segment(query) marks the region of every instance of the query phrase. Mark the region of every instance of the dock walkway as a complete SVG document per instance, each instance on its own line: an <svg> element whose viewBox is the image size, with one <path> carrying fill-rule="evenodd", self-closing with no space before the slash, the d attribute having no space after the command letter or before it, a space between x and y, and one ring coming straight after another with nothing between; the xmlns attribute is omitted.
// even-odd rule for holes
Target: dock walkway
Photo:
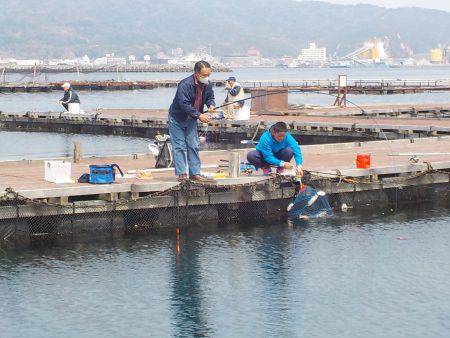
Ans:
<svg viewBox="0 0 450 338"><path fill-rule="evenodd" d="M290 180L279 176L274 178L262 176L258 173L233 179L220 179L207 184L179 185L171 169L152 172L152 179L119 178L116 183L108 185L72 184L52 184L44 181L44 163L39 161L0 162L0 201L0 234L3 239L27 239L44 234L75 233L77 226L91 234L101 223L104 231L111 231L112 226L121 233L131 229L178 226L180 221L180 212L184 217L182 222L196 222L188 218L200 215L198 221L202 222L208 219L221 219L284 215L285 208L294 195L295 189ZM389 208L393 203L422 202L437 195L441 201L448 204L450 195L450 137L434 137L415 140L402 140L303 146L304 169L310 173L306 181L329 194L333 207L338 208L344 203L351 207L379 206ZM151 169L154 165L154 158L148 154L107 158L84 158L82 162L73 164L72 175L75 179L88 170L88 164L118 163L124 171ZM229 151L206 151L201 153L202 163L209 167L204 171L216 171L221 159L228 159ZM370 169L355 169L356 153L371 153L372 165ZM247 150L239 150L243 159Z"/></svg>
<svg viewBox="0 0 450 338"><path fill-rule="evenodd" d="M250 139L258 136L271 124L282 119L289 125L291 133L295 136L303 137L305 142L309 138L315 142L323 143L333 139L337 142L344 140L360 140L392 138L405 138L444 135L450 135L450 118L445 117L439 118L434 114L442 114L446 115L447 106L422 108L413 108L405 106L405 108L390 108L386 107L371 108L367 107L366 115L362 115L360 111L351 108L347 109L337 109L295 110L272 112L259 115L252 115L249 121L212 120L208 125L199 124L199 132L208 133L212 141L219 142L227 141L236 142L245 139ZM109 135L123 135L153 138L156 134L167 134L167 110L137 109L104 109L81 115L73 115L65 113L37 112L18 113L8 112L0 112L0 128L7 130L17 130L104 134ZM413 117L398 113L401 109L405 112L413 110L423 112ZM398 115L388 116L388 110L393 114L397 110ZM435 117L426 119L427 113Z"/></svg>
<svg viewBox="0 0 450 338"><path fill-rule="evenodd" d="M348 84L347 91L351 94L381 95L386 94L403 94L450 91L450 80L373 80L351 79ZM245 91L249 92L253 89L264 88L279 89L298 92L318 92L337 93L338 89L338 85L337 80L309 80L243 80L239 82L243 85ZM70 83L76 90L103 91L128 90L136 90L162 88L175 88L178 84L179 80L148 80L142 81L124 80L120 81L108 80L103 81L74 81ZM61 89L62 82L36 82L9 82L0 83L0 92L47 92ZM224 87L224 79L210 81L216 87Z"/></svg>

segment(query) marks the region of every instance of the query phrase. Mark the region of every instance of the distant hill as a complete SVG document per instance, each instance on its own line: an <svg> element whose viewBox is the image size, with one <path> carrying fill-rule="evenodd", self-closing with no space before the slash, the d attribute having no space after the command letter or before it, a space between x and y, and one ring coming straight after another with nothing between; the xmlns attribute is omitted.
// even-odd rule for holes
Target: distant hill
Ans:
<svg viewBox="0 0 450 338"><path fill-rule="evenodd" d="M134 54L139 56L161 50L168 50L179 46L188 51L202 45L211 45L214 54L224 55L241 54L252 46L259 48L264 55L279 56L286 54L296 55L309 41L314 41L341 55L357 48L366 40L373 37L388 38L393 51L400 54L400 42L408 44L415 52L425 52L441 43L450 45L450 13L442 11L414 8L389 9L368 5L343 6L319 2L299 2L291 0L114 0L77 0L73 1L49 0L0 0L0 55L68 57L77 56L86 53L91 56L99 56L112 51L125 55Z"/></svg>

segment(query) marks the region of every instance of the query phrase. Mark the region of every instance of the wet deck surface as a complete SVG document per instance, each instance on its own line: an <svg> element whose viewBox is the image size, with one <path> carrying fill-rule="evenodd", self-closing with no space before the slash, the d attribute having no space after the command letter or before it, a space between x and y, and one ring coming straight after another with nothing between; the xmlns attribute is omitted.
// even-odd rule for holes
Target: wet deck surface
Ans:
<svg viewBox="0 0 450 338"><path fill-rule="evenodd" d="M273 122L281 120L288 123L296 122L301 123L320 123L339 124L371 125L375 128L378 126L401 126L405 127L410 126L450 128L450 118L446 119L413 117L415 118L397 117L378 117L356 116L345 116L351 113L358 112L358 108L325 108L318 110L307 109L288 111L292 114L295 113L300 115L290 116L284 116L268 114L262 115L251 115L250 122L257 123L261 121ZM167 118L167 110L137 109L106 109L98 111L101 117L109 118L120 117L155 118ZM366 106L365 108L377 109L381 110L391 106L383 106ZM426 109L427 105L421 105L422 108L418 107L416 109ZM321 112L322 116L316 116ZM331 116L326 116L328 112ZM315 115L306 115L313 113ZM340 114L344 116L335 116Z"/></svg>
<svg viewBox="0 0 450 338"><path fill-rule="evenodd" d="M367 111L405 110L414 108L418 111L449 110L450 110L450 99L449 102L445 104L428 103L416 104L376 104L360 105L361 108ZM360 113L361 109L349 103L347 107L336 107L332 106L300 108L298 109L290 109L285 113L295 113L312 114L321 113L333 115L342 115ZM167 116L167 109L98 109L104 115L117 115L156 116L156 115Z"/></svg>
<svg viewBox="0 0 450 338"><path fill-rule="evenodd" d="M408 140L398 140L389 142L383 141L321 145L303 146L304 166L306 170L319 172L351 169L355 169L355 158L357 153L371 153L372 168L397 167L409 165L410 156L389 156L389 154L410 153L419 155L420 163L429 162L433 163L444 162L450 162L450 137L419 139L412 143ZM86 187L92 190L101 187L97 185L81 184L77 183L69 184L55 184L44 181L44 161L19 161L17 162L0 162L0 192L9 186L17 191L28 190L56 189L60 191L76 187ZM154 167L154 157L149 155L143 155L133 160L131 156L100 158L84 158L81 163L72 164L72 179L76 180L82 173L88 172L89 164L118 163L124 171L150 169ZM173 171L152 173L152 179L118 179L116 184L104 186L100 189L108 189L122 185L125 192L130 184L140 184L176 182ZM201 155L203 165L220 165L220 159L227 160L229 156L228 151L203 151ZM242 160L245 156L248 150L240 150ZM217 169L209 168L203 171L215 172ZM426 155L426 153L440 153L432 155ZM253 176L262 175L260 171Z"/></svg>

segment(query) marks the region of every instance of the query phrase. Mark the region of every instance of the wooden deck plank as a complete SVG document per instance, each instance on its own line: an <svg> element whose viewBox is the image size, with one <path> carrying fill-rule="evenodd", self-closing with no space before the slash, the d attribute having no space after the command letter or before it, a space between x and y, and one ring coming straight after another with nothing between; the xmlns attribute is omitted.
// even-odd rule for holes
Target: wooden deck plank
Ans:
<svg viewBox="0 0 450 338"><path fill-rule="evenodd" d="M337 169L344 175L355 177L367 176L373 174L389 174L421 171L427 169L427 162L431 163L434 169L443 169L450 168L450 137L441 137L437 138L425 138L414 140L375 141L371 142L303 146L302 150L304 158L304 169L314 172L324 172L335 173ZM134 178L130 179L124 179L118 178L116 183L108 185L94 185L77 183L65 184L55 184L44 181L44 161L22 161L0 162L0 192L9 187L30 198L40 198L128 192L152 192L167 189L173 187L177 184L173 171L160 171L152 173L152 179L148 180ZM81 163L72 164L72 177L75 181L82 173L87 172L90 164L118 163L126 172L154 168L154 156L146 155L135 159L131 156L122 156L99 158L83 158ZM217 170L210 167L218 164L220 159L228 159L228 151L206 151L201 153L202 163L209 168L204 170L213 172ZM237 180L225 179L216 180L218 184L227 185L234 184L255 183L262 179L261 171L249 177L245 176ZM371 153L372 165L371 170L355 169L355 158L358 153ZM415 153L420 154L418 164L411 164L408 156L392 156L401 153ZM246 153L250 150L240 149L242 159L246 159Z"/></svg>

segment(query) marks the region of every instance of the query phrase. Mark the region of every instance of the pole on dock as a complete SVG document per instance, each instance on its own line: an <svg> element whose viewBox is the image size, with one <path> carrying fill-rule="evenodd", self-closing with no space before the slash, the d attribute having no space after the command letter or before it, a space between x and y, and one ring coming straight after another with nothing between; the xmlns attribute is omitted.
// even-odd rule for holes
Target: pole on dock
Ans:
<svg viewBox="0 0 450 338"><path fill-rule="evenodd" d="M347 75L339 75L338 77L338 81L337 96L335 101L333 105L339 107L346 107L347 99L348 88L347 85Z"/></svg>
<svg viewBox="0 0 450 338"><path fill-rule="evenodd" d="M33 83L34 85L35 81L37 70L37 64L35 63L33 70Z"/></svg>
<svg viewBox="0 0 450 338"><path fill-rule="evenodd" d="M82 154L82 147L80 142L78 141L74 141L73 144L74 145L73 150L73 163L77 163L81 162Z"/></svg>
<svg viewBox="0 0 450 338"><path fill-rule="evenodd" d="M240 156L239 152L233 151L231 151L229 157L229 177L232 178L238 178L240 173Z"/></svg>

